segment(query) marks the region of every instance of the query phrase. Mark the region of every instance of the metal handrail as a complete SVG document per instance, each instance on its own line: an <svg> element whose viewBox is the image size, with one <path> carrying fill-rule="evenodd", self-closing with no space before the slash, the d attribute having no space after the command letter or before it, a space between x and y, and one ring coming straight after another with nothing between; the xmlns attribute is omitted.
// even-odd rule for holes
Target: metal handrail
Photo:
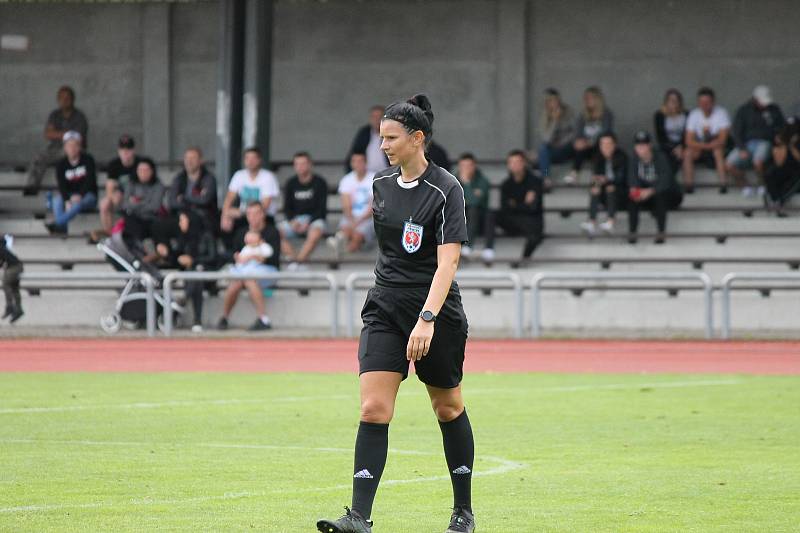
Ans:
<svg viewBox="0 0 800 533"><path fill-rule="evenodd" d="M713 337L713 317L712 280L708 274L701 272L688 272L684 273L668 272L634 273L624 272L539 272L531 278L532 297L531 308L531 331L534 338L541 337L541 284L548 280L571 281L670 281L695 280L701 282L704 293L705 315L705 336L709 339ZM665 285L653 283L653 289L662 289Z"/></svg>
<svg viewBox="0 0 800 533"><path fill-rule="evenodd" d="M455 281L468 281L472 280L485 281L489 280L510 281L514 292L516 312L514 328L514 338L521 338L523 331L524 297L523 292L524 288L520 275L512 272L483 272L457 271ZM355 298L354 294L356 282L364 280L375 280L374 272L354 272L347 277L345 282L347 322L347 335L352 338L355 334L354 313Z"/></svg>
<svg viewBox="0 0 800 533"><path fill-rule="evenodd" d="M99 281L116 280L129 281L133 279L141 281L145 287L146 299L146 324L148 337L154 337L156 329L155 281L151 275L145 272L71 272L67 273L55 272L22 272L21 281Z"/></svg>
<svg viewBox="0 0 800 533"><path fill-rule="evenodd" d="M222 280L267 280L284 281L288 280L307 281L323 281L327 283L330 296L331 324L331 335L335 337L338 333L338 285L335 275L327 273L301 272L273 272L257 274L238 274L227 272L203 272L197 271L185 272L179 271L169 273L162 282L163 286L164 304L165 309L171 309L173 294L173 281L180 280L215 281ZM173 329L172 312L164 312L164 336L170 336Z"/></svg>
<svg viewBox="0 0 800 533"><path fill-rule="evenodd" d="M758 282L767 281L800 281L800 272L732 272L727 274L723 277L721 282L722 298L722 324L721 339L730 339L731 329L731 312L730 314L731 302L730 293L732 289L732 285L737 281L754 281ZM760 289L766 289L770 286L759 286L753 288Z"/></svg>

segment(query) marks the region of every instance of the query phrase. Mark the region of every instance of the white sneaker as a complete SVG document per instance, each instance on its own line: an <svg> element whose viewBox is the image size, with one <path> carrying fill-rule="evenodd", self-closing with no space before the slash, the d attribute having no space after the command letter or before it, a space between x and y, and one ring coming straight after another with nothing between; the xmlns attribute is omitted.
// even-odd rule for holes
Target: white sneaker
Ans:
<svg viewBox="0 0 800 533"><path fill-rule="evenodd" d="M742 189L741 193L743 197L748 198L753 197L755 193L754 189L749 186L747 186Z"/></svg>
<svg viewBox="0 0 800 533"><path fill-rule="evenodd" d="M610 220L607 220L599 224L599 226L600 230L606 233L613 233L614 229L614 221Z"/></svg>
<svg viewBox="0 0 800 533"><path fill-rule="evenodd" d="M495 258L496 255L494 250L490 248L486 248L482 250L481 255L482 260L488 263L489 262L493 262Z"/></svg>
<svg viewBox="0 0 800 533"><path fill-rule="evenodd" d="M563 183L568 185L572 185L576 183L577 181L577 174L575 171L571 171L563 177Z"/></svg>
<svg viewBox="0 0 800 533"><path fill-rule="evenodd" d="M295 272L298 271L300 265L296 262L292 261L287 266L287 271L291 272Z"/></svg>
<svg viewBox="0 0 800 533"><path fill-rule="evenodd" d="M344 250L344 243L345 239L342 232L337 232L336 234L326 239L327 244L332 248L334 252L337 259L341 258Z"/></svg>
<svg viewBox="0 0 800 533"><path fill-rule="evenodd" d="M756 193L758 197L764 197L766 191L764 186L759 186L757 189Z"/></svg>
<svg viewBox="0 0 800 533"><path fill-rule="evenodd" d="M192 334L193 333L201 333L203 332L203 328L202 325L198 324L196 324L191 327Z"/></svg>
<svg viewBox="0 0 800 533"><path fill-rule="evenodd" d="M590 221L585 221L580 224L580 226L581 230L589 235L594 235L597 231L595 223Z"/></svg>
<svg viewBox="0 0 800 533"><path fill-rule="evenodd" d="M468 245L462 245L461 250L461 257L464 258L470 258L473 253L473 249Z"/></svg>

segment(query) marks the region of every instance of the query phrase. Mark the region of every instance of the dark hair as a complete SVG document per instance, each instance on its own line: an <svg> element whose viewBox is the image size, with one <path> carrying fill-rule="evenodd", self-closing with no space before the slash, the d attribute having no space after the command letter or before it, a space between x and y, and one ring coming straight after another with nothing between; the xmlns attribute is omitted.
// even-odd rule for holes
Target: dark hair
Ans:
<svg viewBox="0 0 800 533"><path fill-rule="evenodd" d="M63 85L58 89L58 93L64 92L68 93L73 101L74 103L75 97L75 93L72 87L71 87L67 85Z"/></svg>
<svg viewBox="0 0 800 533"><path fill-rule="evenodd" d="M297 151L293 156L293 160L297 158L302 157L306 158L310 161L312 160L311 155L306 151Z"/></svg>
<svg viewBox="0 0 800 533"><path fill-rule="evenodd" d="M185 149L184 154L189 151L193 151L198 154L198 155L202 160L203 154L203 153L201 149L197 146L189 146L189 147Z"/></svg>
<svg viewBox="0 0 800 533"><path fill-rule="evenodd" d="M252 207L258 207L263 209L263 204L257 201L251 201L246 205L246 209L248 209Z"/></svg>
<svg viewBox="0 0 800 533"><path fill-rule="evenodd" d="M469 160L476 161L476 159L473 153L469 152L465 152L460 155L458 159L459 161L464 160Z"/></svg>
<svg viewBox="0 0 800 533"><path fill-rule="evenodd" d="M144 158L140 158L136 166L138 167L139 165L144 164L148 165L151 169L153 176L152 174L151 182L156 183L159 179L157 172L157 168L155 162L151 158L147 157L142 157Z"/></svg>
<svg viewBox="0 0 800 533"><path fill-rule="evenodd" d="M704 86L698 90L697 95L698 98L704 96L708 96L712 98L713 99L715 99L715 93L710 87Z"/></svg>
<svg viewBox="0 0 800 533"><path fill-rule="evenodd" d="M261 159L262 155L261 150L256 146L249 146L243 151L243 155L248 153L251 152L257 154Z"/></svg>
<svg viewBox="0 0 800 533"><path fill-rule="evenodd" d="M517 156L521 157L527 161L527 156L525 152L523 150L519 149L514 149L510 151L509 151L507 155L506 159Z"/></svg>
<svg viewBox="0 0 800 533"><path fill-rule="evenodd" d="M417 94L410 99L404 102L397 102L389 105L386 109L382 120L393 120L401 123L408 132L420 131L424 134L425 140L425 148L429 146L432 140L434 115L431 109L431 103L425 94Z"/></svg>
<svg viewBox="0 0 800 533"><path fill-rule="evenodd" d="M607 131L603 131L598 137L598 140L604 137L609 137L616 142L617 142L617 138L616 134L609 130L605 130Z"/></svg>
<svg viewBox="0 0 800 533"><path fill-rule="evenodd" d="M374 104L376 105L371 106L369 110L370 112L372 111L379 110L382 112L386 111L384 106L379 104Z"/></svg>
<svg viewBox="0 0 800 533"><path fill-rule="evenodd" d="M560 94L558 90L554 88L550 87L550 88L545 89L544 94L547 96L553 96L560 97Z"/></svg>

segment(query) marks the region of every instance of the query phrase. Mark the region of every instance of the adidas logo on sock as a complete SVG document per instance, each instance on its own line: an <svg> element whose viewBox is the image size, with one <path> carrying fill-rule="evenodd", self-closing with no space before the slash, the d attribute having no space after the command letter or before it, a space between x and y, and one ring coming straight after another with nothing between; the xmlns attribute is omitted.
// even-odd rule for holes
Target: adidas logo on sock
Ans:
<svg viewBox="0 0 800 533"><path fill-rule="evenodd" d="M366 469L364 469L354 474L353 478L369 479L373 479L373 475Z"/></svg>
<svg viewBox="0 0 800 533"><path fill-rule="evenodd" d="M471 470L465 465L463 465L452 471L453 474L458 474L463 475L471 473Z"/></svg>

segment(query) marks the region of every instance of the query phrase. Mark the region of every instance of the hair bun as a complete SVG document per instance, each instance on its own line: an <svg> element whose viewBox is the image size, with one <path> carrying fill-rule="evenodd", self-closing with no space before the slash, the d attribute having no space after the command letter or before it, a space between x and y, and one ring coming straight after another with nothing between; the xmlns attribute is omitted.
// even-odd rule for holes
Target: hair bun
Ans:
<svg viewBox="0 0 800 533"><path fill-rule="evenodd" d="M407 101L407 102L420 108L424 111L428 113L432 109L430 101L425 94L417 94Z"/></svg>

